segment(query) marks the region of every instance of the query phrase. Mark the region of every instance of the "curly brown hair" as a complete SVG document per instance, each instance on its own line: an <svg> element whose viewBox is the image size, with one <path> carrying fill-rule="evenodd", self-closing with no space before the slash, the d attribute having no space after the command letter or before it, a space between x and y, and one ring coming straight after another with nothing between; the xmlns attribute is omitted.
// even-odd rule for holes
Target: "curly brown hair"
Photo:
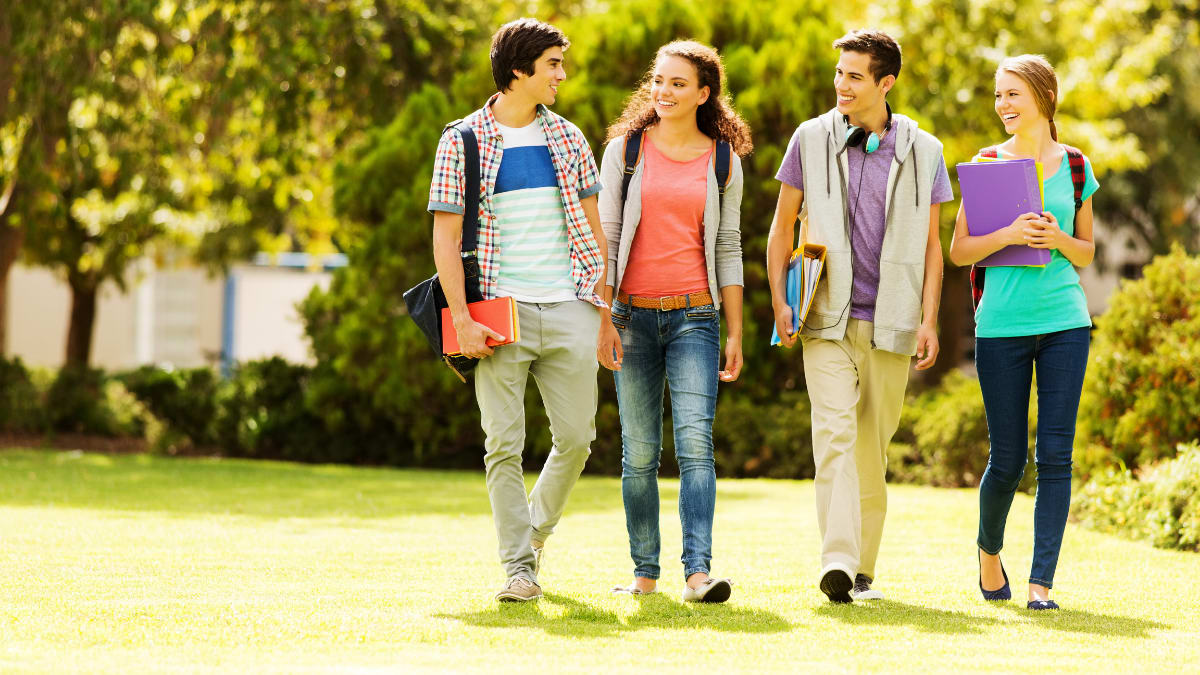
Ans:
<svg viewBox="0 0 1200 675"><path fill-rule="evenodd" d="M669 56L678 56L692 63L698 74L698 87L709 87L710 93L706 101L696 109L697 124L701 132L713 139L728 142L739 156L747 156L753 148L749 126L733 108L727 96L722 94L722 85L725 80L724 68L720 57L714 49L696 41L675 41L665 45L659 49L652 64L636 90L629 98L621 115L609 128L607 140L628 136L634 132L645 129L658 121L651 95L654 66L660 60Z"/></svg>

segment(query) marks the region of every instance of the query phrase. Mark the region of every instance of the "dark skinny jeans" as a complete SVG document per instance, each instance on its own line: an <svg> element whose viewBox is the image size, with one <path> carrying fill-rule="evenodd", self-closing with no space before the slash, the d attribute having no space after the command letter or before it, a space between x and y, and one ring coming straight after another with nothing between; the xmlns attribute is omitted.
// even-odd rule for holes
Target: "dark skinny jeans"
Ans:
<svg viewBox="0 0 1200 675"><path fill-rule="evenodd" d="M1034 548L1029 582L1051 588L1069 509L1071 485L1072 454L1080 395L1088 357L1090 330L1084 327L1040 335L1002 338L976 338L976 363L985 407L990 443L990 457L980 485L980 517L977 546L989 554L998 554L1002 548L1006 520L1028 458L1028 414L1032 375L1036 366L1038 409L1035 455L1037 482L1034 513Z"/></svg>

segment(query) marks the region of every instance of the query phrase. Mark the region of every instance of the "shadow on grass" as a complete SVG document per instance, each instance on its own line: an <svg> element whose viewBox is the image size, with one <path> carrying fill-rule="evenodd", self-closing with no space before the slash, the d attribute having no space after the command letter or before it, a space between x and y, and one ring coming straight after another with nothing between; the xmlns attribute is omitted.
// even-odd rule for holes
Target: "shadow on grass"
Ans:
<svg viewBox="0 0 1200 675"><path fill-rule="evenodd" d="M1004 608L1026 619L1029 625L1036 625L1066 632L1091 634L1104 636L1138 638L1143 639L1151 637L1149 631L1169 629L1169 625L1150 620L1119 616L1104 615L1076 609L1044 610L1040 611L1030 610L1017 603L1005 603Z"/></svg>
<svg viewBox="0 0 1200 675"><path fill-rule="evenodd" d="M727 632L760 633L786 632L794 627L781 617L768 611L725 604L694 605L682 603L660 593L629 599L639 605L638 612L624 621L617 613L597 608L575 599L555 594L546 594L541 601L534 603L512 603L500 604L489 610L452 615L442 614L436 617L460 621L471 626L539 629L549 634L576 637L606 637L647 628L684 629L709 629ZM547 612L547 605L565 608L563 615Z"/></svg>
<svg viewBox="0 0 1200 675"><path fill-rule="evenodd" d="M838 620L848 624L861 625L909 626L925 632L953 634L972 633L983 633L983 627L1000 623L997 619L975 616L962 612L944 610L899 602L892 600L876 600L871 602L839 605L825 604L813 610L816 614Z"/></svg>

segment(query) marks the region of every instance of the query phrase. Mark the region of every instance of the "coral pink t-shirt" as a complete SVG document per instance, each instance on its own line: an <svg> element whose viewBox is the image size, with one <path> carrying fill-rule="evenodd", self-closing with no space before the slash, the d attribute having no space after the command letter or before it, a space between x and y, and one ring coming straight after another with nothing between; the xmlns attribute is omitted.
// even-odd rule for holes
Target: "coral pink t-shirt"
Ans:
<svg viewBox="0 0 1200 675"><path fill-rule="evenodd" d="M676 161L662 155L646 134L644 146L644 166L641 185L642 207L641 217L621 283L621 290L635 296L660 297L705 291L709 289L703 234L703 219L707 196L708 169L712 156L712 150L691 161Z"/></svg>

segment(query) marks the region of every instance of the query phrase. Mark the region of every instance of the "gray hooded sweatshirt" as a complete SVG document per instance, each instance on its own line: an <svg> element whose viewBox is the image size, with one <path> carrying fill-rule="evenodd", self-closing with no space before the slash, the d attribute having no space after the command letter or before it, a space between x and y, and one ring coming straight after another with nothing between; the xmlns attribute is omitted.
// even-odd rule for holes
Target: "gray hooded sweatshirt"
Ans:
<svg viewBox="0 0 1200 675"><path fill-rule="evenodd" d="M896 155L889 170L885 206L885 230L880 263L880 276L874 322L873 348L910 356L916 353L917 331L921 321L921 306L933 182L942 161L942 144L908 117L894 113L891 133L896 134ZM849 218L846 210L849 171L845 145L847 124L835 108L798 126L791 142L799 144L805 187L804 198L809 220L809 242L827 246L825 272L802 330L804 336L836 340L844 338L848 324L853 275Z"/></svg>

